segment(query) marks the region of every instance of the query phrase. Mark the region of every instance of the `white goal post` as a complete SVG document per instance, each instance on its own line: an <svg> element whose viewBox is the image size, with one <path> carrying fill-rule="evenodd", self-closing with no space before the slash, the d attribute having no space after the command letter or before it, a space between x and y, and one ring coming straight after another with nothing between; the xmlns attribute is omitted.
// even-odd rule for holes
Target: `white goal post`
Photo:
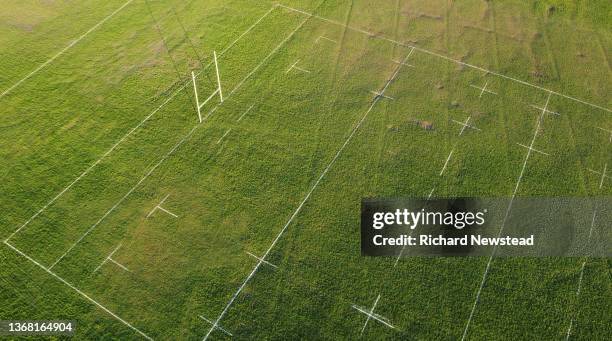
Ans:
<svg viewBox="0 0 612 341"><path fill-rule="evenodd" d="M193 84L196 103L197 111L200 124L202 121L201 108L211 100L215 95L219 94L220 102L223 103L223 97L220 76L217 58L216 51L213 51L213 55L216 73L217 85L217 89L204 101L200 104L198 93L196 81L196 76L194 72L191 72Z"/></svg>

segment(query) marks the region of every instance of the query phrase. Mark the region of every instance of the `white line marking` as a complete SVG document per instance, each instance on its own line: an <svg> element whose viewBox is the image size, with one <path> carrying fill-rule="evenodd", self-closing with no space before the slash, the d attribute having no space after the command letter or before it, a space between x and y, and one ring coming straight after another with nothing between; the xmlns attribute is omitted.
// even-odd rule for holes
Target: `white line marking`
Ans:
<svg viewBox="0 0 612 341"><path fill-rule="evenodd" d="M219 89L218 89L214 91L204 102L199 105L199 108L201 108L205 105L218 93L219 93Z"/></svg>
<svg viewBox="0 0 612 341"><path fill-rule="evenodd" d="M84 38L99 27L132 2L134 0L129 0L102 20L92 27L87 31L75 40L74 40L69 44L49 59L35 69L23 78L10 87L0 94L0 99L2 98L39 71L48 65L63 54L68 50L74 46Z"/></svg>
<svg viewBox="0 0 612 341"><path fill-rule="evenodd" d="M160 206L159 208L158 206L158 209L174 217L174 218L178 218L179 217L175 214Z"/></svg>
<svg viewBox="0 0 612 341"><path fill-rule="evenodd" d="M7 237L4 242L7 242L17 233L28 225L34 219L39 215L58 199L76 183L94 168L106 157L115 150L117 146L118 146L137 130L181 91L186 88L190 81L188 81L175 91L158 107L154 110L139 123L130 130L97 160L84 171L80 175L48 202L22 225ZM279 6L275 5L269 10L244 32L221 52L220 55L222 55L235 45L239 40L256 26L275 9ZM212 63L208 63L203 69L208 68ZM215 107L208 115L212 114L217 109Z"/></svg>
<svg viewBox="0 0 612 341"><path fill-rule="evenodd" d="M282 4L278 4L276 5L288 10L311 16L320 20L324 21L358 32L362 33L374 38L384 40L395 44L401 46L413 48L421 52L447 60L458 64L478 70L528 86L572 100L589 106L603 110L607 112L612 112L612 110L604 107L581 100L546 88L533 84L508 76L470 64L452 58L426 49L412 45L403 43L359 28L353 27L337 21L320 16Z"/></svg>
<svg viewBox="0 0 612 341"><path fill-rule="evenodd" d="M394 63L405 66L411 67L415 67L414 65L410 64L395 60L392 60Z"/></svg>
<svg viewBox="0 0 612 341"><path fill-rule="evenodd" d="M108 261L117 250L121 247L121 242L115 249L111 251L100 265L94 269L94 273Z"/></svg>
<svg viewBox="0 0 612 341"><path fill-rule="evenodd" d="M329 38L322 35L318 37L315 41L315 43L318 43L320 39L323 39L331 42L337 44L337 41Z"/></svg>
<svg viewBox="0 0 612 341"><path fill-rule="evenodd" d="M612 130L605 129L600 127L596 127L599 129L605 132L608 132L609 134L609 142L612 143Z"/></svg>
<svg viewBox="0 0 612 341"><path fill-rule="evenodd" d="M395 329L395 326L391 325L388 321L388 319L378 314L375 314L374 311L379 301L381 295L379 294L374 303L370 311L368 311L364 308L354 304L352 306L353 308L366 315L367 317L363 327L362 327L360 335L363 335L363 333L370 319L372 318L375 320L380 322L390 328Z"/></svg>
<svg viewBox="0 0 612 341"><path fill-rule="evenodd" d="M237 122L240 122L243 118L245 116L249 113L254 106L254 104L250 106L237 120Z"/></svg>
<svg viewBox="0 0 612 341"><path fill-rule="evenodd" d="M310 73L311 72L307 70L297 66L294 66L294 69L296 69L302 72L306 73Z"/></svg>
<svg viewBox="0 0 612 341"><path fill-rule="evenodd" d="M536 127L529 147L520 173L504 217L497 236L500 237L503 230L514 200L518 191L518 189L525 171L527 163L532 151L534 143L540 128L542 120L547 109L552 93L550 91L545 104L539 117L538 116ZM497 248L495 245L491 254L489 257L487 264L472 307L471 311L462 336L461 341L465 340L479 300L480 296L488 275L492 260Z"/></svg>
<svg viewBox="0 0 612 341"><path fill-rule="evenodd" d="M556 112L549 110L546 108L539 107L535 105L532 105L530 106L541 111L544 111L546 113L555 115L560 116L560 114Z"/></svg>
<svg viewBox="0 0 612 341"><path fill-rule="evenodd" d="M216 143L217 144L219 144L230 132L232 128L229 128L218 140Z"/></svg>
<svg viewBox="0 0 612 341"><path fill-rule="evenodd" d="M591 226L589 232L589 233L588 237L589 241L592 235L592 232L595 224L596 214L597 213L595 209L592 216L592 221Z"/></svg>
<svg viewBox="0 0 612 341"><path fill-rule="evenodd" d="M430 200L434 192L435 188L432 188L432 189L429 194L427 198L427 200Z"/></svg>
<svg viewBox="0 0 612 341"><path fill-rule="evenodd" d="M286 73L289 73L293 68L299 61L299 60L297 61L289 67L286 71Z"/></svg>
<svg viewBox="0 0 612 341"><path fill-rule="evenodd" d="M471 84L469 85L472 87L481 90L480 95L479 93L479 98L481 98L484 92L486 92L494 95L498 95L497 93L487 89L488 81L486 81L484 86L481 88L475 85Z"/></svg>
<svg viewBox="0 0 612 341"><path fill-rule="evenodd" d="M220 326L217 325L216 328L222 331L228 335L230 336L234 336L232 334ZM199 316L200 318L205 321L209 323L209 324L213 324L213 322L206 318L200 315Z"/></svg>
<svg viewBox="0 0 612 341"><path fill-rule="evenodd" d="M570 323L566 336L566 341L569 340L569 339L571 332L574 320L573 318L570 322Z"/></svg>
<svg viewBox="0 0 612 341"><path fill-rule="evenodd" d="M115 260L111 258L109 258L109 262L110 261L118 266L124 270L128 272L131 272L128 268L123 265L119 263Z"/></svg>
<svg viewBox="0 0 612 341"><path fill-rule="evenodd" d="M388 320L384 317L378 314L374 313L370 314L366 309L357 305L352 305L353 308L380 322L389 327L395 329L395 327L385 320Z"/></svg>
<svg viewBox="0 0 612 341"><path fill-rule="evenodd" d="M601 189L603 185L604 181L604 180L606 176L607 162L604 166L604 168L602 172L602 175L599 188Z"/></svg>
<svg viewBox="0 0 612 341"><path fill-rule="evenodd" d="M101 262L99 266L94 269L93 273L97 272L99 269L100 268L108 261L108 257L104 259L102 263Z"/></svg>
<svg viewBox="0 0 612 341"><path fill-rule="evenodd" d="M214 61L215 66L216 70L216 76L218 85L218 89L220 97L220 101L223 102L223 98L222 89L220 78L220 74L218 66L217 56L216 51L213 51Z"/></svg>
<svg viewBox="0 0 612 341"><path fill-rule="evenodd" d="M246 30L229 45L221 51L220 56L222 55L228 50L232 47L243 37L247 34L255 27L265 18L275 9L279 7L278 4L276 4L272 7L263 15Z"/></svg>
<svg viewBox="0 0 612 341"><path fill-rule="evenodd" d="M576 298L578 299L581 289L587 258L586 257L582 264L576 292ZM569 340L573 326L575 317L570 318L570 322L566 335L566 341ZM596 214L596 210L594 210L592 218L592 221L587 242L590 240L595 223Z"/></svg>
<svg viewBox="0 0 612 341"><path fill-rule="evenodd" d="M93 272L95 273L96 272L108 261L109 261L115 264L124 270L128 272L131 272L128 268L114 260L112 257L121 246L121 244L119 244L105 259L99 266L95 268Z"/></svg>
<svg viewBox="0 0 612 341"><path fill-rule="evenodd" d="M301 210L321 181L325 176L346 147L378 101L378 99L375 99L360 120L353 129L348 137L327 166L305 196L284 226L279 232L261 259L265 260L278 241ZM237 297L257 271L263 262L259 261L233 295L215 321L215 322L204 338L204 340L207 340L211 333L225 315ZM401 64L396 70L392 77L387 81L381 93L385 91L398 74L401 68ZM298 28L302 26L308 19L304 20ZM406 59L411 55L409 53Z"/></svg>
<svg viewBox="0 0 612 341"><path fill-rule="evenodd" d="M542 154L545 155L549 156L550 154L547 153L525 145L520 143L516 143L519 145L523 147L531 150Z"/></svg>
<svg viewBox="0 0 612 341"><path fill-rule="evenodd" d="M246 253L251 256L257 259L261 262L262 262L275 268L277 268L279 267L265 260L264 259L257 256L247 251Z"/></svg>
<svg viewBox="0 0 612 341"><path fill-rule="evenodd" d="M479 131L481 131L480 129L474 126L468 124L471 118L471 116L469 116L466 120L465 122L462 122L452 119L451 120L456 123L460 125L462 125L459 135L460 136L462 135L466 127Z"/></svg>
<svg viewBox="0 0 612 341"><path fill-rule="evenodd" d="M10 244L6 241L4 241L4 245L5 244L16 252L48 273L69 287L107 313L131 329L135 331L148 340L153 340L153 339L129 323L121 318L117 315L99 303L65 280L30 257Z"/></svg>
<svg viewBox="0 0 612 341"><path fill-rule="evenodd" d="M149 218L158 208L169 196L169 194L168 194L147 214L146 218Z"/></svg>
<svg viewBox="0 0 612 341"><path fill-rule="evenodd" d="M288 73L294 69L296 69L302 72L306 73L310 73L310 71L304 69L297 66L296 66L299 62L299 60L298 60L286 70L286 73Z"/></svg>
<svg viewBox="0 0 612 341"><path fill-rule="evenodd" d="M439 176L442 176L449 162L454 151L454 148L449 154L439 174Z"/></svg>
<svg viewBox="0 0 612 341"><path fill-rule="evenodd" d="M601 175L601 177L599 189L601 189L603 185L605 177L606 178L610 178L610 176L606 175L607 164L605 164L602 172L596 171L592 169L588 168L588 170L599 175Z"/></svg>
<svg viewBox="0 0 612 341"><path fill-rule="evenodd" d="M371 91L369 92L373 94L377 97L375 98L382 97L390 100L394 100L394 98L389 96L387 96L379 92L375 91Z"/></svg>

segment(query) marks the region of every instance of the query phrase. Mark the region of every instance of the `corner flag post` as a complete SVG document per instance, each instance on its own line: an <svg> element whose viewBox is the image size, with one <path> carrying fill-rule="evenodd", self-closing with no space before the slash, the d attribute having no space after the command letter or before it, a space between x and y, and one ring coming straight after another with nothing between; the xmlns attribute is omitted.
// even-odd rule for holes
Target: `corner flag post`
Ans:
<svg viewBox="0 0 612 341"><path fill-rule="evenodd" d="M218 85L218 88L220 97L220 101L223 102L223 97L221 85L220 76L217 59L216 51L213 51L215 65L216 69L216 73Z"/></svg>
<svg viewBox="0 0 612 341"><path fill-rule="evenodd" d="M199 120L200 124L202 122L202 118L200 108L201 108L199 103L198 94L195 76L194 72L192 70L192 77L194 89L195 96L197 109Z"/></svg>

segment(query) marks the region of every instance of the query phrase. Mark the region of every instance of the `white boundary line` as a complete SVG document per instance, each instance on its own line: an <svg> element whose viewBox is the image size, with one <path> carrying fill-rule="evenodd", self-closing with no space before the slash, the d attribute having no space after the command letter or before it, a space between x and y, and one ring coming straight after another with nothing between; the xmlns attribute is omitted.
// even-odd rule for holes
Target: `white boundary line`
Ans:
<svg viewBox="0 0 612 341"><path fill-rule="evenodd" d="M316 181L312 186L289 219L279 232L261 259L252 270L230 299L206 335L203 340L207 340L211 333L216 327L220 321L225 315L235 300L258 270L278 241L301 210L321 181L325 176L351 140L354 135L360 127L381 97L376 97L368 109L355 126L348 137ZM388 87L395 79L401 69L401 65L399 65L391 78L386 83L381 92L382 95ZM292 34L296 32L310 17L303 21ZM406 60L410 55L409 53Z"/></svg>
<svg viewBox="0 0 612 341"><path fill-rule="evenodd" d="M0 99L11 92L15 88L52 62L63 54L68 50L74 46L84 38L99 27L132 2L134 0L128 0L120 7L114 11L102 20L96 24L83 34L46 61L31 72L13 85L0 94Z"/></svg>
<svg viewBox="0 0 612 341"><path fill-rule="evenodd" d="M439 174L439 176L442 176L451 158L454 151L454 149L452 149L447 158Z"/></svg>
<svg viewBox="0 0 612 341"><path fill-rule="evenodd" d="M603 186L604 181L606 177L607 162L604 166L604 168L602 172L602 175L599 188L601 189Z"/></svg>
<svg viewBox="0 0 612 341"><path fill-rule="evenodd" d="M587 259L586 257L581 266L577 289L576 292L577 304L577 306L579 302L578 299L580 295L581 288L583 280L584 272L588 257ZM596 215L597 211L595 209L593 212L591 227L590 226L587 242L590 240L595 223ZM574 322L575 318L575 316L570 319L570 323L567 331L565 341L569 340Z"/></svg>
<svg viewBox="0 0 612 341"><path fill-rule="evenodd" d="M540 115L537 120L536 127L529 147L520 173L504 217L501 224L498 234L500 237L511 209L524 173L529 158L531 154L534 143L541 126L541 122L546 112L552 93L551 91L547 98L546 103ZM492 261L498 245L495 245L489 258L480 284L468 319L461 340L465 340L472 320L478 304L482 290L486 281Z"/></svg>
<svg viewBox="0 0 612 341"><path fill-rule="evenodd" d="M17 233L24 228L34 219L39 215L58 199L77 182L86 175L119 146L124 141L170 101L181 91L186 88L190 81L186 81L183 85L174 92L158 107L154 110L139 123L131 129L97 160L86 169L80 175L41 208L23 224L6 238L5 241L7 242ZM255 27L275 9L279 6L275 5L263 15L243 33L221 51L220 56L224 54L238 42L243 37ZM211 63L208 63L204 68L210 67Z"/></svg>
<svg viewBox="0 0 612 341"><path fill-rule="evenodd" d="M48 273L69 287L88 300L107 313L131 329L135 331L141 335L148 340L154 340L143 332L108 309L68 282L24 253L6 241L4 241L4 245L5 244L16 252Z"/></svg>
<svg viewBox="0 0 612 341"><path fill-rule="evenodd" d="M603 170L603 172L596 171L592 169L588 168L588 170L596 174L601 175L601 178L599 188L600 189L602 188L605 178L610 178L610 177L606 175L607 165L608 164L605 164Z"/></svg>
<svg viewBox="0 0 612 341"><path fill-rule="evenodd" d="M232 129L233 128L229 128L218 140L216 143L217 144L218 144L229 134Z"/></svg>
<svg viewBox="0 0 612 341"><path fill-rule="evenodd" d="M528 82L515 78L477 66L457 60L447 56L419 47L413 45L407 44L382 36L373 33L360 28L352 27L341 22L320 16L295 8L279 3L277 6L306 15L309 15L320 20L324 21L358 32L365 34L371 37L383 40L402 46L413 48L421 52L447 60L468 67L503 78L531 87L575 101L607 112L612 114L612 110L607 108L572 97Z"/></svg>
<svg viewBox="0 0 612 341"><path fill-rule="evenodd" d="M252 105L238 118L236 122L240 122L251 110L254 106L254 104Z"/></svg>

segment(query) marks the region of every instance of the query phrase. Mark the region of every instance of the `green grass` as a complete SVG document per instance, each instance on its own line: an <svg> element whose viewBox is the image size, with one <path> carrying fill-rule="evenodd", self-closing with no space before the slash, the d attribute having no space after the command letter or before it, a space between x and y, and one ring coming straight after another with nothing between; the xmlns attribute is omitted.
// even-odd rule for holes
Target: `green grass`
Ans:
<svg viewBox="0 0 612 341"><path fill-rule="evenodd" d="M0 173L2 180L0 235L4 240L153 111L159 109L51 205L10 239L11 244L47 268L70 249L52 271L154 339L200 339L211 326L197 316L215 320L258 262L245 252L262 256L333 159L331 167L266 259L280 268L262 265L219 323L238 339L355 339L366 320L351 304L370 308L378 294L382 295L376 312L390 319L397 331L371 320L363 334L364 339L459 339L463 334L488 258L404 258L394 268L395 258L367 258L359 256L359 213L361 197L426 197L434 188L434 196L512 197L527 151L516 143L530 144L539 114L531 105L543 106L549 96L546 92L417 50L385 92L396 99L378 101L336 160L336 155L372 103L371 90L382 89L412 45L610 108L610 21L580 3L547 13L548 3L412 1L395 3L294 1L289 5L374 33L370 36L324 20L278 7L226 51L227 47L270 9L271 3L251 1L135 1L0 100ZM494 258L467 335L472 339L563 339L573 317L573 338L608 340L612 299L608 259L588 259L580 296L575 296L583 258ZM518 189L517 196L610 196L609 181L600 189L598 176L588 171L612 163L608 136L595 127L612 128L611 112L553 94L548 106L562 116L545 115L534 147L551 155L531 154ZM62 3L10 2L0 20L0 49L0 92L9 87L124 3L120 1L87 2L72 6ZM77 319L80 339L137 338L138 334L4 244L0 249L1 319ZM206 104L203 113L215 111L198 125L189 71L199 71L200 100L214 89L215 73L210 64L213 50L224 52L219 59L226 102ZM180 216L176 219L159 211L147 219L148 212L168 194L164 207ZM131 269L128 273L108 261L94 274L93 270L120 244L113 259ZM467 130L459 137L459 124L467 118L481 131ZM469 84L485 84L499 96L483 95ZM434 131L420 129L413 120L433 121ZM438 174L451 149L454 153L442 177ZM286 70L296 61L311 73ZM338 42L315 41L321 34ZM227 336L217 329L211 336L221 339ZM595 4L604 11L610 6L603 2Z"/></svg>

